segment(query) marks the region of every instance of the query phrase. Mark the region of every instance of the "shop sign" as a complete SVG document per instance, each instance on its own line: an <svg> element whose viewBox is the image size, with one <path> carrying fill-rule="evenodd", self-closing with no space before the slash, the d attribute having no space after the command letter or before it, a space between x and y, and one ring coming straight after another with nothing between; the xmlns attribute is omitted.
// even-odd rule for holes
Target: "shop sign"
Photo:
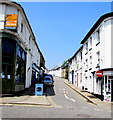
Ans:
<svg viewBox="0 0 113 120"><path fill-rule="evenodd" d="M97 71L96 74L97 77L102 77L102 71Z"/></svg>
<svg viewBox="0 0 113 120"><path fill-rule="evenodd" d="M108 76L106 75L110 76L113 76L113 71L105 71L104 70L103 75Z"/></svg>
<svg viewBox="0 0 113 120"><path fill-rule="evenodd" d="M17 25L17 21L18 15L16 14L8 14L6 15L5 24L5 28L8 29L16 29Z"/></svg>

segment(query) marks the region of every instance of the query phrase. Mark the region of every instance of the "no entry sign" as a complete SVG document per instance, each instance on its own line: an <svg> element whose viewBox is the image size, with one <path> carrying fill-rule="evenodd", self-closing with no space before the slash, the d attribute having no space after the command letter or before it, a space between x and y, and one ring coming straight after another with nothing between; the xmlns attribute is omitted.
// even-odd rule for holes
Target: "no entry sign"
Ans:
<svg viewBox="0 0 113 120"><path fill-rule="evenodd" d="M96 74L97 77L102 77L102 71L97 71Z"/></svg>

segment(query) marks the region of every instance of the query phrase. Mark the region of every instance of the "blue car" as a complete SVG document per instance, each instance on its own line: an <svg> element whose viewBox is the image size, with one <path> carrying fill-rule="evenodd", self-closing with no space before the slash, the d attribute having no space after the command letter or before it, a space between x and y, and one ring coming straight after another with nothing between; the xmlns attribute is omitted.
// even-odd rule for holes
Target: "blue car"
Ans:
<svg viewBox="0 0 113 120"><path fill-rule="evenodd" d="M54 86L54 82L50 76L45 76L43 80L43 84L46 86Z"/></svg>

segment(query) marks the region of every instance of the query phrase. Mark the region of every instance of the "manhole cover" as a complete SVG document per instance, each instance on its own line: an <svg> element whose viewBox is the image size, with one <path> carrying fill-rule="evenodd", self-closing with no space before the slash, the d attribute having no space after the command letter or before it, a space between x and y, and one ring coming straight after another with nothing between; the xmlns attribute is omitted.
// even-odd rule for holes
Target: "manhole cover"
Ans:
<svg viewBox="0 0 113 120"><path fill-rule="evenodd" d="M78 114L76 115L80 118L90 118L90 115L82 114Z"/></svg>

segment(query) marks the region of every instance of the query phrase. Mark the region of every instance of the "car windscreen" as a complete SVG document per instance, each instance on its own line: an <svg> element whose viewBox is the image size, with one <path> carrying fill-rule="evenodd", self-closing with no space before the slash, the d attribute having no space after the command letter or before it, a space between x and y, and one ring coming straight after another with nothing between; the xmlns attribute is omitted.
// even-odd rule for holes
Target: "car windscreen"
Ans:
<svg viewBox="0 0 113 120"><path fill-rule="evenodd" d="M44 82L51 82L53 81L49 78L44 78Z"/></svg>

